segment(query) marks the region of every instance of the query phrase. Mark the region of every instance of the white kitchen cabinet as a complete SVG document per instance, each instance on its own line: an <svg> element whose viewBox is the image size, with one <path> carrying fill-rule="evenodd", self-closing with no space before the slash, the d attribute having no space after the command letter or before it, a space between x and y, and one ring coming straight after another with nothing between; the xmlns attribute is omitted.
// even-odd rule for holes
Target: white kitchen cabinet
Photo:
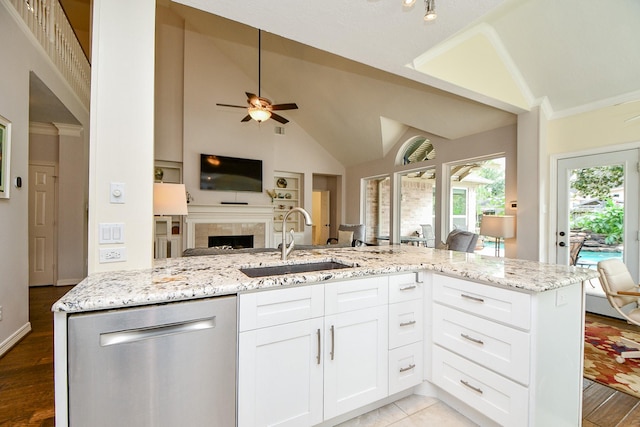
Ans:
<svg viewBox="0 0 640 427"><path fill-rule="evenodd" d="M333 315L325 317L325 352L324 385L325 391L324 418L328 419L386 397L388 393L388 382L387 305L382 305Z"/></svg>
<svg viewBox="0 0 640 427"><path fill-rule="evenodd" d="M384 398L388 396L389 368L388 329L388 275L323 284L240 294L239 336L238 426L311 426Z"/></svg>
<svg viewBox="0 0 640 427"><path fill-rule="evenodd" d="M317 318L243 332L239 334L239 352L240 356L238 388L238 427L279 426L311 426L321 422L323 415L323 369L320 338L323 326L323 318Z"/></svg>
<svg viewBox="0 0 640 427"><path fill-rule="evenodd" d="M533 293L497 287L442 275L433 274L433 338L432 361L433 383L457 399L500 425L511 426L575 426L581 418L583 324L582 287L580 283L545 292Z"/></svg>

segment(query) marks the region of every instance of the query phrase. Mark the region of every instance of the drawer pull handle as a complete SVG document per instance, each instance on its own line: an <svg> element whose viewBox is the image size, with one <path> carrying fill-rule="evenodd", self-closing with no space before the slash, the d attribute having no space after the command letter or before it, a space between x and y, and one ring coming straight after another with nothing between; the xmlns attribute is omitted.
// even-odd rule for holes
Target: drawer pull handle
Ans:
<svg viewBox="0 0 640 427"><path fill-rule="evenodd" d="M399 288L400 291L405 291L412 290L417 288L417 285L413 284L415 285L410 285Z"/></svg>
<svg viewBox="0 0 640 427"><path fill-rule="evenodd" d="M399 371L401 373L414 369L417 366L414 364L410 364L410 365L404 368L400 368Z"/></svg>
<svg viewBox="0 0 640 427"><path fill-rule="evenodd" d="M465 386L480 394L484 394L483 393L482 389L475 387L471 385L466 381L464 380L460 380L461 383Z"/></svg>
<svg viewBox="0 0 640 427"><path fill-rule="evenodd" d="M321 361L321 333L320 329L317 329L317 344L318 348L317 353L317 364L320 365Z"/></svg>
<svg viewBox="0 0 640 427"><path fill-rule="evenodd" d="M472 300L477 302L484 303L484 299L477 297L472 296L467 294L461 294L461 297L464 298Z"/></svg>
<svg viewBox="0 0 640 427"><path fill-rule="evenodd" d="M412 325L417 323L416 320L410 320L412 321L402 322L398 325L401 327Z"/></svg>
<svg viewBox="0 0 640 427"><path fill-rule="evenodd" d="M461 332L461 337L465 339L478 344L483 345L484 343L482 340L475 338L469 336L469 335L462 333Z"/></svg>
<svg viewBox="0 0 640 427"><path fill-rule="evenodd" d="M330 328L331 336L331 347L330 356L331 360L334 360L335 340L334 341L335 336L335 333L334 326L333 324Z"/></svg>

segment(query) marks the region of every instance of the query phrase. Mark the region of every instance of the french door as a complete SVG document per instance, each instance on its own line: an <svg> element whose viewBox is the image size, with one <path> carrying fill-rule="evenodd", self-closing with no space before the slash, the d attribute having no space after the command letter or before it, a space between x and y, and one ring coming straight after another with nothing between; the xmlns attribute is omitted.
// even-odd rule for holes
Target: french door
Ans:
<svg viewBox="0 0 640 427"><path fill-rule="evenodd" d="M638 232L639 228L638 201L640 175L638 171L639 156L637 148L606 153L573 157L558 160L557 167L558 176L557 183L557 213L556 260L558 264L568 264L570 253L570 238L571 218L576 216L578 212L611 213L613 209L618 212L622 209L623 214L621 239L617 239L622 247L622 258L637 284L640 273L639 268ZM600 186L606 186L607 197L595 197L591 199L581 191L582 186L578 184L577 178L581 172L583 176L589 176L592 183L600 181ZM621 178L615 182L605 178L600 180L592 178L602 171L604 166L607 170L615 169ZM602 200L608 198L609 202Z"/></svg>

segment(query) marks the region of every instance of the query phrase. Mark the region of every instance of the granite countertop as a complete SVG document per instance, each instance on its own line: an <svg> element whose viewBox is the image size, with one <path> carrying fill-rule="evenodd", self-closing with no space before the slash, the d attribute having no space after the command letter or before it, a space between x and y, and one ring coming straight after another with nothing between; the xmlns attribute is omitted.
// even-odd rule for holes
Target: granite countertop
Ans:
<svg viewBox="0 0 640 427"><path fill-rule="evenodd" d="M532 292L542 292L598 277L596 270L551 264L410 246L393 245L350 248L305 250L293 251L285 264L332 261L344 263L354 267L342 269L256 278L251 278L242 273L239 268L282 265L279 252L268 252L174 258L156 261L153 268L144 270L105 272L92 274L77 285L53 305L52 311L79 312L118 308L233 294L250 290L328 281L424 269L505 287L517 288Z"/></svg>

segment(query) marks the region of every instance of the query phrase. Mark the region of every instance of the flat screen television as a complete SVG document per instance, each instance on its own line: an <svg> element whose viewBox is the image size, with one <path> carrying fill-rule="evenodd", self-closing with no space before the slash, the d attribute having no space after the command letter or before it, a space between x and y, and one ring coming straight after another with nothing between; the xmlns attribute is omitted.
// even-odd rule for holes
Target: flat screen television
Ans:
<svg viewBox="0 0 640 427"><path fill-rule="evenodd" d="M205 154L201 154L200 185L200 190L231 191L262 192L262 160L239 158Z"/></svg>

